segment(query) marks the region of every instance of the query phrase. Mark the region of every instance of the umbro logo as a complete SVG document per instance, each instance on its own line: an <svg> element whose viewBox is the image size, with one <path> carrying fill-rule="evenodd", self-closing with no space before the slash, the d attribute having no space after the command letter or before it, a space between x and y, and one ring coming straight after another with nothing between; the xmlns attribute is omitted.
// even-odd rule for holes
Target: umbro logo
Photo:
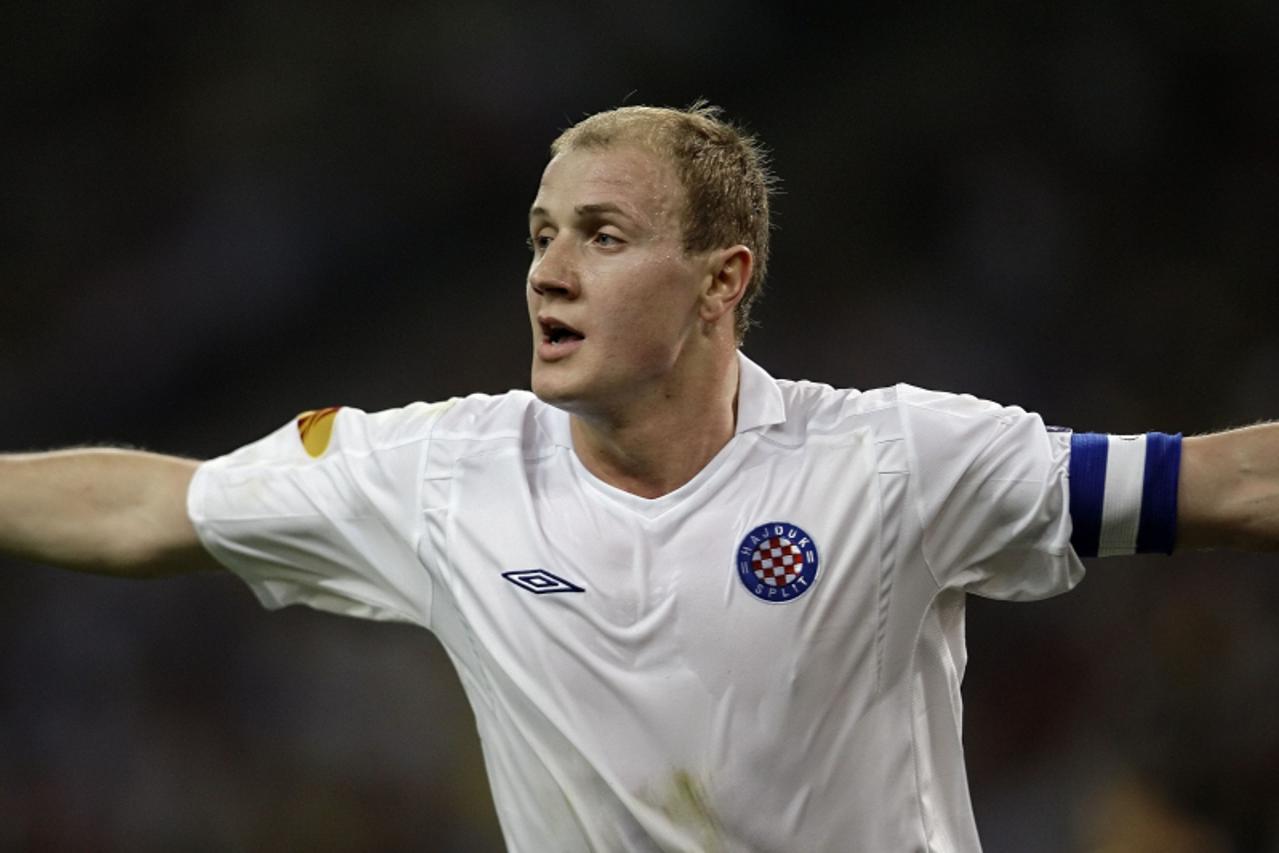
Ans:
<svg viewBox="0 0 1279 853"><path fill-rule="evenodd" d="M502 573L503 577L520 588L538 595L557 593L582 593L586 590L548 571L541 569L525 569Z"/></svg>

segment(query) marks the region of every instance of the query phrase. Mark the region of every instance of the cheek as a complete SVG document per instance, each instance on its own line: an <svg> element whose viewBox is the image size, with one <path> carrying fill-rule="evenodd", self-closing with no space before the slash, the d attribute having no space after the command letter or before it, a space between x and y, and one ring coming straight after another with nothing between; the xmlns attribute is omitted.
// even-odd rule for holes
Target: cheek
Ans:
<svg viewBox="0 0 1279 853"><path fill-rule="evenodd" d="M685 279L664 270L665 275L650 279L647 287L637 288L618 294L610 312L612 333L626 342L626 348L637 360L649 362L670 360L673 351L677 349L696 320L696 300L692 289Z"/></svg>
<svg viewBox="0 0 1279 853"><path fill-rule="evenodd" d="M617 288L618 301L624 301L629 309L642 316L667 325L672 317L691 313L695 309L697 282L691 270L677 258L658 258L636 266L626 278L629 286Z"/></svg>

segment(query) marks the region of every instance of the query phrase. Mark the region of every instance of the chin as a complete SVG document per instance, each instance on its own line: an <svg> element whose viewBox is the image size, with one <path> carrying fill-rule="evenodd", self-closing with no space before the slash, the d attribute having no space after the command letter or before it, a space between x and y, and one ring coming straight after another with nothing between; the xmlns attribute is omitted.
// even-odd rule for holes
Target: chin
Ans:
<svg viewBox="0 0 1279 853"><path fill-rule="evenodd" d="M566 376L547 375L554 372L545 365L541 366L535 363L531 372L530 387L535 396L547 404L562 408L571 408L573 402L580 397L580 389L576 389L570 378Z"/></svg>
<svg viewBox="0 0 1279 853"><path fill-rule="evenodd" d="M592 385L569 375L548 375L545 366L541 372L535 365L531 379L531 390L542 402L559 409L581 417L591 418L608 409L606 398L598 384Z"/></svg>

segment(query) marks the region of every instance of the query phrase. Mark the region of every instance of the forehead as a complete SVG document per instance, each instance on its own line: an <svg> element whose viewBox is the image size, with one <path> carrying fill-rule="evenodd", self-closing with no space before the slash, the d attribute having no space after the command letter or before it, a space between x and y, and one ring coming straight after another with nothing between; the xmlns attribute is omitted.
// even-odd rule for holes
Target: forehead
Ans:
<svg viewBox="0 0 1279 853"><path fill-rule="evenodd" d="M632 217L655 222L676 215L683 200L683 191L670 165L659 155L635 145L602 148L570 149L555 156L544 170L534 205L546 210L553 216L583 205L615 204Z"/></svg>

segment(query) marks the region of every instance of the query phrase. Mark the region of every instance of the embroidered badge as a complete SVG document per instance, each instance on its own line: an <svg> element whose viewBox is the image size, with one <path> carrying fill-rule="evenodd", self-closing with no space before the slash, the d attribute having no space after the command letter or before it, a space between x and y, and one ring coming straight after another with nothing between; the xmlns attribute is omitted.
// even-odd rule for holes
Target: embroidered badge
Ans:
<svg viewBox="0 0 1279 853"><path fill-rule="evenodd" d="M743 539L735 555L738 574L743 584L755 597L770 603L785 603L793 600L809 590L817 578L819 559L816 545L804 530L792 524L781 522L771 522L752 529Z"/></svg>
<svg viewBox="0 0 1279 853"><path fill-rule="evenodd" d="M316 458L322 456L327 449L331 439L335 418L341 407L330 407L318 410L304 412L297 417L297 425L299 436L305 450L311 457Z"/></svg>

